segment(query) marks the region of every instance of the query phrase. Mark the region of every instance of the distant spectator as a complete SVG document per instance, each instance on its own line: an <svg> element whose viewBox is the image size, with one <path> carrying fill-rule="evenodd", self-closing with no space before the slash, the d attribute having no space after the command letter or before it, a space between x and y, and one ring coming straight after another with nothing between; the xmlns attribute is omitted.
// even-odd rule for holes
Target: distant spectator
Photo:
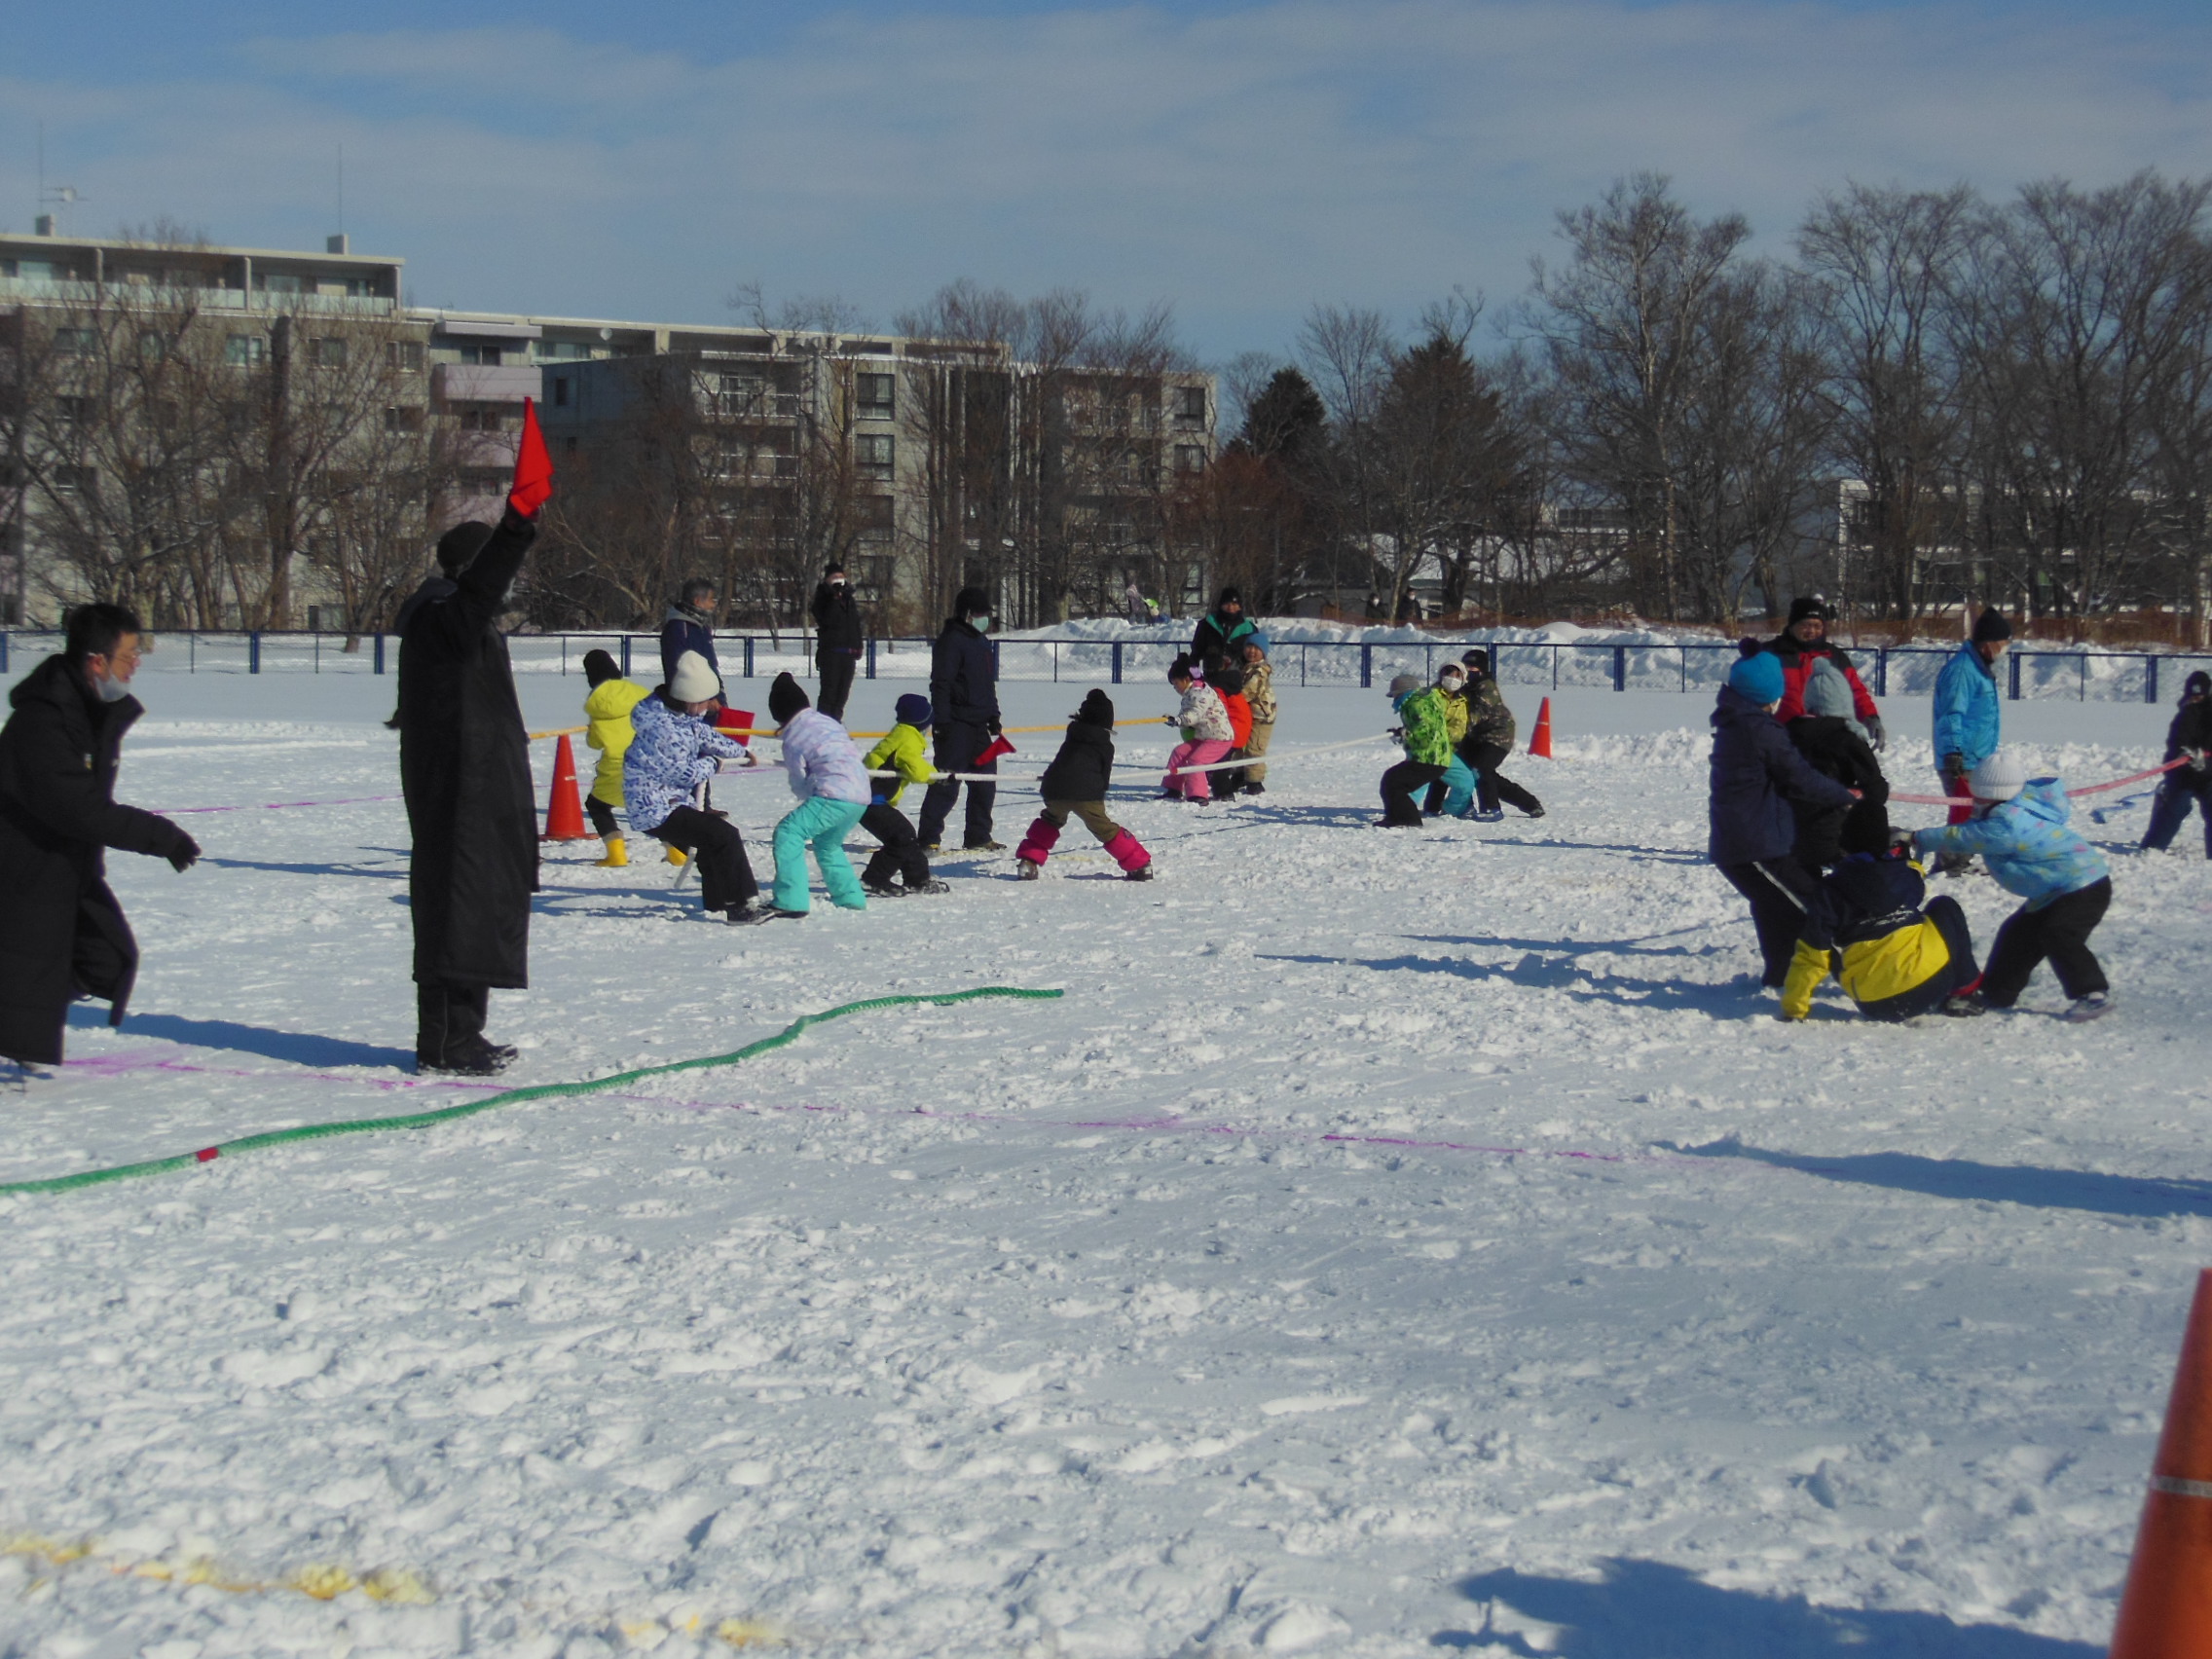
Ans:
<svg viewBox="0 0 2212 1659"><path fill-rule="evenodd" d="M696 576L684 582L678 600L670 607L661 631L661 652L664 684L673 680L678 663L686 651L698 653L719 680L719 660L714 644L713 627L719 592L712 580Z"/></svg>

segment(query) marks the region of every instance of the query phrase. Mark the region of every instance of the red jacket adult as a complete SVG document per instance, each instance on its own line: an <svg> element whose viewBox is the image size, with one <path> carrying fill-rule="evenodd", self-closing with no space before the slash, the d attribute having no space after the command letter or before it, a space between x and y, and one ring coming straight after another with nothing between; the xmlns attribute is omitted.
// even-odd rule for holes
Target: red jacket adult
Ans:
<svg viewBox="0 0 2212 1659"><path fill-rule="evenodd" d="M1825 656L1839 670L1852 689L1855 715L1862 724L1879 719L1879 712L1872 696L1859 677L1846 652L1825 640L1807 644L1787 631L1763 644L1762 649L1779 656L1784 671L1785 692L1775 716L1784 724L1804 715L1803 697L1806 683L1817 662Z"/></svg>

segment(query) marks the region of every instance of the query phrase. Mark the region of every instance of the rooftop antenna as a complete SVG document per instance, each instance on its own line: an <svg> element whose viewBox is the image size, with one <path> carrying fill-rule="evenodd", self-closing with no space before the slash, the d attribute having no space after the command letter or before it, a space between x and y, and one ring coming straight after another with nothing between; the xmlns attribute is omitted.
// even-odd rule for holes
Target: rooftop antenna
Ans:
<svg viewBox="0 0 2212 1659"><path fill-rule="evenodd" d="M345 228L344 182L344 146L341 140L337 146L336 194L337 233L326 240L326 251L332 254L345 255L350 253L350 243Z"/></svg>
<svg viewBox="0 0 2212 1659"><path fill-rule="evenodd" d="M33 227L39 234L50 235L54 234L54 216L45 211L50 205L62 208L62 233L68 235L70 210L75 203L86 199L72 186L63 185L49 187L45 181L44 124L42 120L38 125L37 195L38 224Z"/></svg>

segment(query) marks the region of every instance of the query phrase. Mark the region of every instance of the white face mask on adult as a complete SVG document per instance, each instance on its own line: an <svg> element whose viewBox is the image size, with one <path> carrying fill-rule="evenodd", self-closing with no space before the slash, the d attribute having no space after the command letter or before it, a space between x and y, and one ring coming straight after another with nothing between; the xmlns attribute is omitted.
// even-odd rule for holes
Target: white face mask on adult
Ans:
<svg viewBox="0 0 2212 1659"><path fill-rule="evenodd" d="M104 703L117 703L130 695L129 683L108 674L94 674L92 682L97 696Z"/></svg>
<svg viewBox="0 0 2212 1659"><path fill-rule="evenodd" d="M970 625L979 632L987 632L991 623L991 618L987 612L970 618Z"/></svg>

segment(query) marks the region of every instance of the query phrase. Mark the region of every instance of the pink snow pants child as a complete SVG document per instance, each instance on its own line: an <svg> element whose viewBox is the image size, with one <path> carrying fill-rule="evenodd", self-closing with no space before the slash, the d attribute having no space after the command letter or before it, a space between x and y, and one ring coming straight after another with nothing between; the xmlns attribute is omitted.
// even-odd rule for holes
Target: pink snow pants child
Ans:
<svg viewBox="0 0 2212 1659"><path fill-rule="evenodd" d="M1130 832L1108 817L1103 801L1046 801L1039 816L1031 823L1015 854L1026 877L1045 864L1070 815L1079 816L1128 878L1144 879L1152 857Z"/></svg>
<svg viewBox="0 0 2212 1659"><path fill-rule="evenodd" d="M1233 745L1225 741L1188 741L1178 745L1169 756L1169 773L1163 780L1163 789L1170 793L1179 793L1189 800L1207 801L1212 799L1211 774L1204 772L1182 772L1177 769L1187 766L1203 766L1227 757Z"/></svg>

